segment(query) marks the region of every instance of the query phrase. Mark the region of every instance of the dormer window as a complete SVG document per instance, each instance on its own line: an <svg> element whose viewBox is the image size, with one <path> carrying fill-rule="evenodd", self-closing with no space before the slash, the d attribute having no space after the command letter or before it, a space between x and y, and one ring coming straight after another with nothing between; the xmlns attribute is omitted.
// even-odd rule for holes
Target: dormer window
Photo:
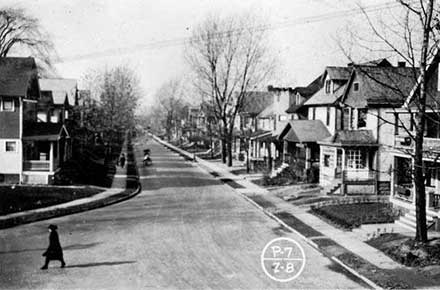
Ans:
<svg viewBox="0 0 440 290"><path fill-rule="evenodd" d="M325 83L325 93L328 94L330 93L331 89L331 80L326 80Z"/></svg>
<svg viewBox="0 0 440 290"><path fill-rule="evenodd" d="M357 82L353 84L353 91L355 91L355 92L359 91L359 83Z"/></svg>

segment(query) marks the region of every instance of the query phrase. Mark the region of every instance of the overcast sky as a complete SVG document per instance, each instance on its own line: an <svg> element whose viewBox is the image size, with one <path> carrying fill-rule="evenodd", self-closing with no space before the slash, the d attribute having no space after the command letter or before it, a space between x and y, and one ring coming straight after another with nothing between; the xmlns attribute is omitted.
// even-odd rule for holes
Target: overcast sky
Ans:
<svg viewBox="0 0 440 290"><path fill-rule="evenodd" d="M62 77L78 79L90 68L122 63L128 63L138 72L145 95L144 102L148 104L159 86L168 79L181 76L185 71L185 66L182 56L183 47L180 40L190 36L193 28L210 13L227 14L237 12L253 11L265 19L275 28L268 31L270 35L270 46L274 54L278 56L282 65L277 83L271 84L289 86L306 85L321 73L325 65L345 65L348 61L335 42L335 37L363 17L359 14L332 17L327 14L357 8L354 0L238 0L234 1L218 0L168 0L164 1L140 0L28 0L2 0L6 5L26 8L31 14L39 18L43 27L51 34L57 51L62 61L55 66ZM359 2L366 7L374 7L390 1L380 0L366 0ZM306 18L325 14L327 19L320 17L311 21ZM165 40L172 40L163 45L157 43Z"/></svg>

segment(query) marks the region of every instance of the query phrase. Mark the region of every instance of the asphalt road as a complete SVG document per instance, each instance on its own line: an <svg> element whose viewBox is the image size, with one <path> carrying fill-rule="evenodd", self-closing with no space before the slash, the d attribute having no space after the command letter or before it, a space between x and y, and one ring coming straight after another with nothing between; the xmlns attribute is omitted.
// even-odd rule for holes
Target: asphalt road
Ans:
<svg viewBox="0 0 440 290"><path fill-rule="evenodd" d="M101 209L16 227L0 231L0 288L5 289L133 289L238 289L305 288L321 289L338 288L359 288L364 287L341 272L340 268L307 244L294 234L284 232L279 225L236 193L228 186L221 183L204 171L153 141L138 147L138 153L146 146L152 149L153 166L140 169L143 191L137 196L127 201ZM268 242L280 236L290 237L299 242L305 250L307 260L303 273L295 280L284 283L274 281L265 275L260 264L261 251ZM47 226L50 222L57 224L67 266L60 270L58 262L52 262L47 271L39 270L43 262L41 255L48 243Z"/></svg>

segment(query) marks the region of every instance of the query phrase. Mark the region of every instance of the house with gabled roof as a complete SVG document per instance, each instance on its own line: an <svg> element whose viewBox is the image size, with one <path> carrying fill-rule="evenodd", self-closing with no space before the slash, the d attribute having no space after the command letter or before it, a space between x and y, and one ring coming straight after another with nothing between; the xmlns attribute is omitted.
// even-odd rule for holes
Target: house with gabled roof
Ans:
<svg viewBox="0 0 440 290"><path fill-rule="evenodd" d="M73 109L72 111L73 106L78 105L78 93L77 80L72 79L53 78L55 79L39 79L40 90L41 94L41 99L38 106L38 118L40 122L65 123L70 118L72 117Z"/></svg>
<svg viewBox="0 0 440 290"><path fill-rule="evenodd" d="M331 191L339 190L343 194L388 194L390 190L390 180L392 159L389 150L393 143L393 121L389 113L403 104L405 97L410 91L415 81L416 69L402 66L387 66L353 65L350 76L339 99L337 100L341 115L339 119L340 125L336 127L332 136L318 142L320 146L320 185L331 187Z"/></svg>
<svg viewBox="0 0 440 290"><path fill-rule="evenodd" d="M273 97L272 93L265 91L251 91L244 94L242 106L236 117L234 127L234 134L233 151L238 160L244 161L246 153L249 153L249 157L255 155L254 150L256 146L255 139L250 139L270 131L264 131L259 126L257 117L263 110L272 105Z"/></svg>
<svg viewBox="0 0 440 290"><path fill-rule="evenodd" d="M38 118L38 112L42 106L53 106L53 95L48 99L41 98L37 67L33 58L7 57L0 59L0 161L0 183L25 183L48 184L52 183L54 176L65 160L70 159L71 151L69 144L70 136L65 126L59 119L55 122L49 118L42 120ZM59 96L60 105L68 104L66 93L54 94L56 100Z"/></svg>
<svg viewBox="0 0 440 290"><path fill-rule="evenodd" d="M419 111L420 106L417 99L419 92L421 82L421 78L417 73L415 80L404 101L400 104L402 105L389 114L392 118L393 122L392 143L389 149L391 157L391 189L390 200L394 206L405 212L405 215L400 218L397 222L406 227L415 231L416 225L416 198L414 178L414 154L416 130L416 115ZM439 72L440 53L438 52L428 65L426 72L428 79L426 91L426 107L424 116L425 120L423 142L423 161L426 207L426 218L428 224L434 224L434 219L440 217L440 110Z"/></svg>
<svg viewBox="0 0 440 290"><path fill-rule="evenodd" d="M344 90L352 68L350 67L342 67L328 66L321 75L304 88L300 87L295 89L297 97L299 93L302 93L302 98L296 98L299 102L293 104L287 111L293 116L292 121L285 125L278 137L283 144L283 161L284 167L288 166L293 169L299 179L306 179L311 182L318 182L319 173L320 147L317 142L326 138L335 133L337 127L341 123L337 121L341 114L339 110L338 101ZM305 137L302 131L302 125L315 133L312 138ZM308 122L298 122L297 119L306 119Z"/></svg>
<svg viewBox="0 0 440 290"><path fill-rule="evenodd" d="M25 129L28 123L36 119L36 104L39 98L38 77L37 67L34 58L9 57L7 58L0 58L0 161L0 183L20 183L23 179L23 166L25 162L23 154L23 138L25 135Z"/></svg>

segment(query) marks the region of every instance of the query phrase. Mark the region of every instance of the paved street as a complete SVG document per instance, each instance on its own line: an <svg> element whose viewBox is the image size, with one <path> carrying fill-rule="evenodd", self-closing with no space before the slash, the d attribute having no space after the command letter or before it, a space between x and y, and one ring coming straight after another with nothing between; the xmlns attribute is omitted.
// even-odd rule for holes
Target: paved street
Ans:
<svg viewBox="0 0 440 290"><path fill-rule="evenodd" d="M129 200L109 207L4 230L0 230L0 287L7 289L13 288L64 289L74 288L85 289L110 288L115 289L138 288L204 289L208 288L217 289L318 288L359 288L364 287L340 272L340 268L293 234L283 232L277 223L245 200L228 186L221 183L201 169L151 140L148 144L137 148L139 153L145 146L151 148L154 166L140 169L143 191L137 196ZM304 247L307 260L304 272L295 280L285 283L275 282L265 275L260 264L260 252L269 241L280 236L292 237ZM44 261L41 256L48 243L47 226L50 222L59 225L60 242L63 246L67 267L60 270L58 262L52 262L48 271L39 270Z"/></svg>

